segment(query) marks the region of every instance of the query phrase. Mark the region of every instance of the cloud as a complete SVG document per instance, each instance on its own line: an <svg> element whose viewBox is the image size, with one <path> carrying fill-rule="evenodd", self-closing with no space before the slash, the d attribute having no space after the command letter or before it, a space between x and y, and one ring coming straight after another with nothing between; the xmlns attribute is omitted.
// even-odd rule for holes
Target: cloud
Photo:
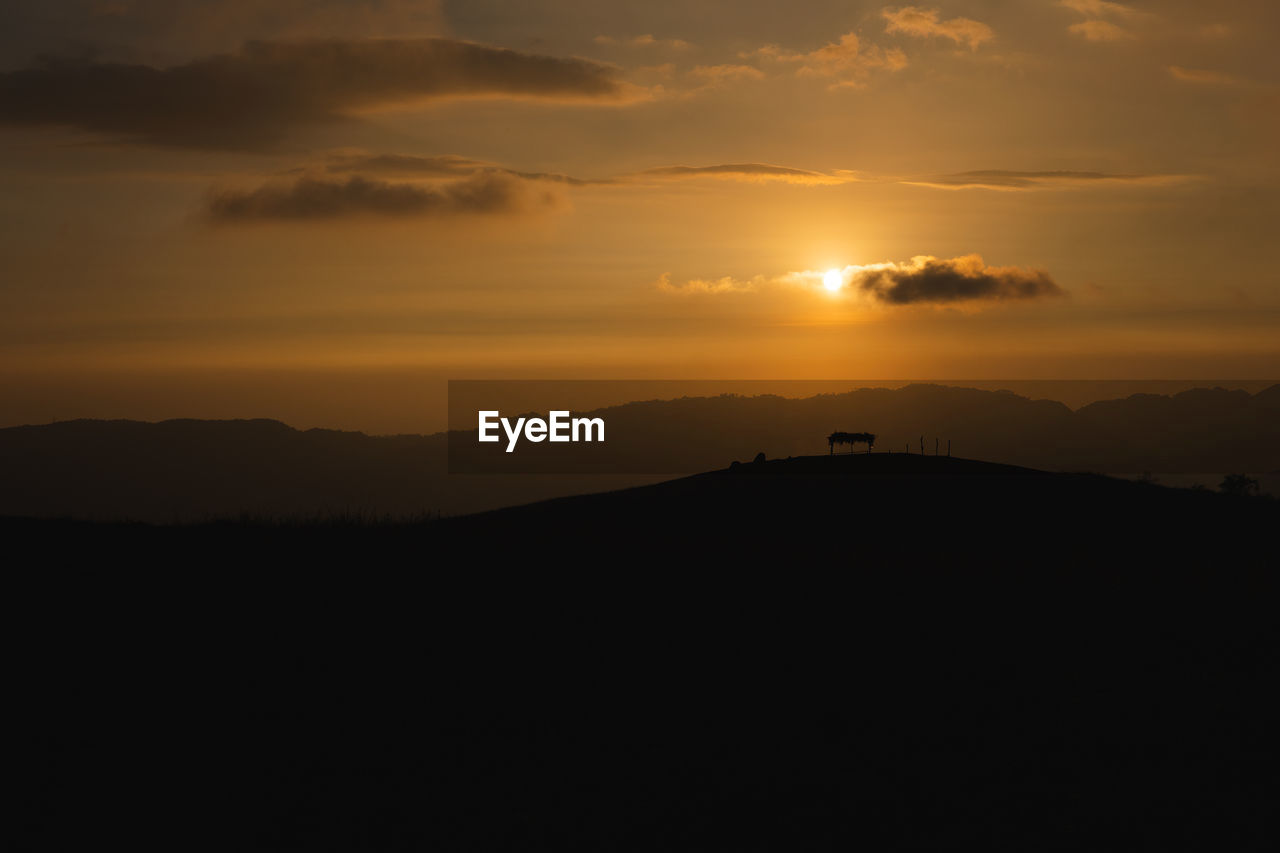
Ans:
<svg viewBox="0 0 1280 853"><path fill-rule="evenodd" d="M234 51L248 41L323 38L412 38L448 35L449 29L442 0L209 0L45 0L20 10L17 3L6 3L0 15L0 65L7 69L28 65L32 59L70 49L92 51L95 61L140 62L173 61Z"/></svg>
<svg viewBox="0 0 1280 853"><path fill-rule="evenodd" d="M1194 84L1220 86L1239 86L1248 85L1248 81L1225 72L1210 70L1188 68L1177 66L1168 66L1167 71L1177 80Z"/></svg>
<svg viewBox="0 0 1280 853"><path fill-rule="evenodd" d="M698 89L721 86L731 83L749 80L758 80L764 78L764 73L757 68L751 66L736 64L712 65L714 66L700 65L695 67L689 71L689 76L699 83Z"/></svg>
<svg viewBox="0 0 1280 853"><path fill-rule="evenodd" d="M835 186L854 183L892 183L948 190L987 190L1016 192L1126 186L1169 186L1196 179L1196 175L1120 173L1058 170L1052 171L978 170L924 177L885 176L844 169L823 171L763 163L741 163L659 166L628 174L589 179L561 173L523 170L500 164L453 155L373 154L357 150L331 153L327 158L285 172L292 177L320 177L336 175L373 176L410 182L438 181L484 175L505 176L531 182L543 182L575 187L643 185L657 182L711 180L751 183L781 183L799 186Z"/></svg>
<svg viewBox="0 0 1280 853"><path fill-rule="evenodd" d="M555 172L521 170L506 165L454 155L375 154L351 150L332 153L328 157L282 173L294 177L322 177L336 175L355 175L419 183L485 175L495 175L572 187L613 186L641 186L667 182L708 180L750 183L778 183L807 187L826 187L857 183L891 183L945 190L981 190L1017 192L1136 186L1166 187L1198 179L1196 175L1124 173L1059 170L1027 171L991 169L918 177L879 175L847 169L819 170L756 162L697 165L681 164L658 166L627 174L587 178Z"/></svg>
<svg viewBox="0 0 1280 853"><path fill-rule="evenodd" d="M1054 189L1064 189L1117 184L1168 185L1190 180L1193 176L1170 174L1127 174L1063 170L1047 171L975 170L912 180L903 180L905 184L943 189L983 189L1009 191L1024 191Z"/></svg>
<svg viewBox="0 0 1280 853"><path fill-rule="evenodd" d="M1067 30L1073 34L1094 42L1112 42L1132 39L1136 37L1132 32L1104 18L1117 19L1137 23L1145 19L1154 19L1152 14L1109 0L1059 0L1059 5L1086 16L1088 20L1070 25Z"/></svg>
<svg viewBox="0 0 1280 853"><path fill-rule="evenodd" d="M549 57L447 39L342 40L248 43L237 53L204 58L172 67L50 60L38 66L0 74L0 124L67 126L156 144L212 148L259 149L272 146L298 126L347 119L366 111L444 98L497 97L565 101L621 102L641 97L635 88L618 80L615 68L586 60Z"/></svg>
<svg viewBox="0 0 1280 853"><path fill-rule="evenodd" d="M851 172L827 173L759 163L743 163L700 166L677 165L651 168L638 173L631 177L673 179L709 177L751 182L780 182L810 185L829 185L849 182L856 179Z"/></svg>
<svg viewBox="0 0 1280 853"><path fill-rule="evenodd" d="M1169 186L1195 180L1198 176L1185 174L1111 173L1092 171L1048 170L1043 171L979 170L925 177L907 177L880 175L845 169L822 171L759 163L741 163L698 166L676 165L653 168L616 179L620 182L627 179L687 179L708 178L752 182L779 182L811 186L830 186L853 183L891 183L951 190L980 189L1009 191L1063 190L1087 187L1144 186Z"/></svg>
<svg viewBox="0 0 1280 853"><path fill-rule="evenodd" d="M291 169L282 174L296 178L313 178L335 175L373 176L412 182L436 181L483 175L500 175L531 182L546 182L578 187L633 185L656 182L705 179L753 183L776 182L808 186L829 186L865 180L861 173L845 170L825 172L761 163L716 164L699 166L681 165L660 166L628 174L598 178L583 178L556 172L526 171L495 163L453 155L374 154L365 152L342 151L330 154L327 158Z"/></svg>
<svg viewBox="0 0 1280 853"><path fill-rule="evenodd" d="M859 268L853 278L855 286L878 301L893 305L924 304L945 304L970 301L1022 300L1063 295L1063 291L1045 271L1018 267L988 267L979 255L973 254L949 259L941 259L931 256L915 256L910 262L881 264Z"/></svg>
<svg viewBox="0 0 1280 853"><path fill-rule="evenodd" d="M337 154L331 156L324 170L331 173L350 173L390 175L399 177L430 178L473 175L481 173L496 173L534 181L548 181L573 185L611 184L617 182L613 179L582 179L559 173L522 171L508 168L490 162L474 160L453 155L422 156L387 154Z"/></svg>
<svg viewBox="0 0 1280 853"><path fill-rule="evenodd" d="M877 70L898 71L907 66L907 58L904 52L897 48L885 50L874 44L864 48L856 34L849 32L841 36L839 40L807 53L789 52L775 45L767 45L747 54L779 62L798 64L797 75L837 78L831 88L864 86L870 73Z"/></svg>
<svg viewBox="0 0 1280 853"><path fill-rule="evenodd" d="M362 154L334 154L325 170L334 173L348 173L352 172L439 177L469 175L493 165L453 155L421 156L388 154L371 155Z"/></svg>
<svg viewBox="0 0 1280 853"><path fill-rule="evenodd" d="M665 292L682 295L714 295L748 293L781 288L865 299L870 303L890 307L910 305L945 305L1002 301L1018 301L1066 295L1045 270L1016 267L988 267L980 255L973 254L947 259L922 254L902 263L889 262L866 265L852 265L836 270L841 282L834 292L827 286L828 271L808 270L788 273L770 278L758 275L750 279L737 279L728 276L715 279L693 279L682 285L673 285L665 272L656 283L656 287Z"/></svg>
<svg viewBox="0 0 1280 853"><path fill-rule="evenodd" d="M649 33L630 37L617 37L606 35L599 35L594 38L594 42L601 45L618 45L634 47L655 47L682 50L691 48L693 44L681 39L664 39L656 38Z"/></svg>
<svg viewBox="0 0 1280 853"><path fill-rule="evenodd" d="M1107 16L1125 18L1135 18L1147 14L1131 7L1108 0L1059 0L1059 5L1087 16Z"/></svg>
<svg viewBox="0 0 1280 853"><path fill-rule="evenodd" d="M880 14L887 22L886 31L922 37L934 36L947 38L958 44L967 44L971 50L976 50L981 44L994 38L994 33L988 25L975 20L957 17L941 22L939 11L909 6L898 9L884 8Z"/></svg>
<svg viewBox="0 0 1280 853"><path fill-rule="evenodd" d="M480 173L456 181L434 184L393 183L357 176L341 180L306 177L283 183L270 183L248 191L230 190L211 194L207 201L206 214L211 221L218 223L237 223L267 221L312 221L367 216L403 218L410 217L523 213L554 207L560 202L555 193L513 176L499 173Z"/></svg>
<svg viewBox="0 0 1280 853"><path fill-rule="evenodd" d="M676 85L669 88L656 87L669 97L684 98L693 98L708 92L740 84L764 79L766 74L758 68L749 65L737 64L720 64L718 65L698 65L684 72L682 80ZM642 70L651 71L669 80L675 72L675 67L669 64Z"/></svg>
<svg viewBox="0 0 1280 853"><path fill-rule="evenodd" d="M671 284L669 273L663 273L655 283L656 288L664 292L682 295L705 294L724 294L754 292L769 283L762 275L748 280L740 280L727 276L712 280L694 279L679 285Z"/></svg>
<svg viewBox="0 0 1280 853"><path fill-rule="evenodd" d="M1110 22L1102 20L1087 20L1069 26L1068 31L1087 40L1096 42L1105 41L1117 41L1130 39L1134 37L1131 33Z"/></svg>

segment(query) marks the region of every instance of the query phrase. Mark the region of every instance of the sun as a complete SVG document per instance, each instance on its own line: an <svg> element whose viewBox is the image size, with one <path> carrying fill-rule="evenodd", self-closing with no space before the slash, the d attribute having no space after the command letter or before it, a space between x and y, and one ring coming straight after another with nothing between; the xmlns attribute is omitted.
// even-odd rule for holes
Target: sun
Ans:
<svg viewBox="0 0 1280 853"><path fill-rule="evenodd" d="M833 268L825 272L823 276L823 284L828 291L834 292L840 289L843 283L841 272L837 269Z"/></svg>

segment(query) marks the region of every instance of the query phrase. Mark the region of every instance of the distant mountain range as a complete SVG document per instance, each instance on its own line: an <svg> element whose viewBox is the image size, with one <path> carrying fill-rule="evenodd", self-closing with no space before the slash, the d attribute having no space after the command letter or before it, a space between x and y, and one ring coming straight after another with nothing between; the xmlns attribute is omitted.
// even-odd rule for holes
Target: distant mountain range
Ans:
<svg viewBox="0 0 1280 853"><path fill-rule="evenodd" d="M1172 396L1142 395L1095 403L1074 411L1059 402L1030 399L1008 392L915 383L899 389L869 388L797 399L770 395L701 397L635 402L587 413L602 416L608 425L608 442L601 448L561 444L523 445L518 453L505 454L503 443L480 445L468 434L450 445L455 470L511 471L518 464L527 471L580 472L605 469L647 473L689 473L723 466L726 459L750 459L762 451L770 458L827 453L826 435L839 430L876 433L876 452L945 454L950 441L953 455L1059 471L1199 473L1239 471L1268 472L1280 469L1280 384L1257 393L1199 388Z"/></svg>
<svg viewBox="0 0 1280 853"><path fill-rule="evenodd" d="M1280 384L1258 393L1199 388L1172 396L1144 395L1094 403L1075 411L1060 403L998 392L934 385L912 385L899 389L864 389L805 398L724 396L636 402L587 413L604 417L610 428L610 452L640 460L631 470L654 474L600 475L588 466L564 468L565 458L548 457L547 471L575 471L554 476L511 473L449 475L448 434L384 436L316 429L301 431L272 420L71 421L0 429L0 514L135 519L164 521L250 514L284 516L342 513L454 515L551 497L653 482L665 474L718 469L763 452L770 458L827 453L826 434L838 430L876 432L876 452L919 452L921 436L927 455L950 444L954 455L1056 471L1197 473L1280 471ZM470 434L451 434L470 447Z"/></svg>

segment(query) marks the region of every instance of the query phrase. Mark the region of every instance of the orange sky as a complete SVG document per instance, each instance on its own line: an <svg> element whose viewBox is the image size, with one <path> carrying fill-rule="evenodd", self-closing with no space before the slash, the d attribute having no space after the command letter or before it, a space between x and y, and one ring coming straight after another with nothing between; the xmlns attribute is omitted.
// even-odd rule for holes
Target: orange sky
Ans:
<svg viewBox="0 0 1280 853"><path fill-rule="evenodd" d="M277 416L259 378L297 376L296 397L326 395L326 376L350 398L353 374L369 389L338 424L376 430L403 423L404 395L452 377L889 378L1273 378L1280 375L1280 281L1270 258L1280 214L1280 61L1273 47L1280 9L1269 2L954 1L914 7L854 2L423 2L74 0L4 8L0 23L0 424L83 416L183 415Z"/></svg>

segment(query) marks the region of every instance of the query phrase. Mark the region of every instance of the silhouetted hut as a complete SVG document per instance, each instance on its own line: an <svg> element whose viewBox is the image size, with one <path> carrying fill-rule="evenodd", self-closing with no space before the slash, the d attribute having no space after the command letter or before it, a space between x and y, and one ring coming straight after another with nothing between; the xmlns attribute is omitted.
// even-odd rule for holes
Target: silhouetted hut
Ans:
<svg viewBox="0 0 1280 853"><path fill-rule="evenodd" d="M870 453L874 445L876 438L876 434L861 432L853 433L836 431L828 436L830 454L834 454L834 447L838 444L848 444L852 454L854 445L865 443L867 447L867 452Z"/></svg>

